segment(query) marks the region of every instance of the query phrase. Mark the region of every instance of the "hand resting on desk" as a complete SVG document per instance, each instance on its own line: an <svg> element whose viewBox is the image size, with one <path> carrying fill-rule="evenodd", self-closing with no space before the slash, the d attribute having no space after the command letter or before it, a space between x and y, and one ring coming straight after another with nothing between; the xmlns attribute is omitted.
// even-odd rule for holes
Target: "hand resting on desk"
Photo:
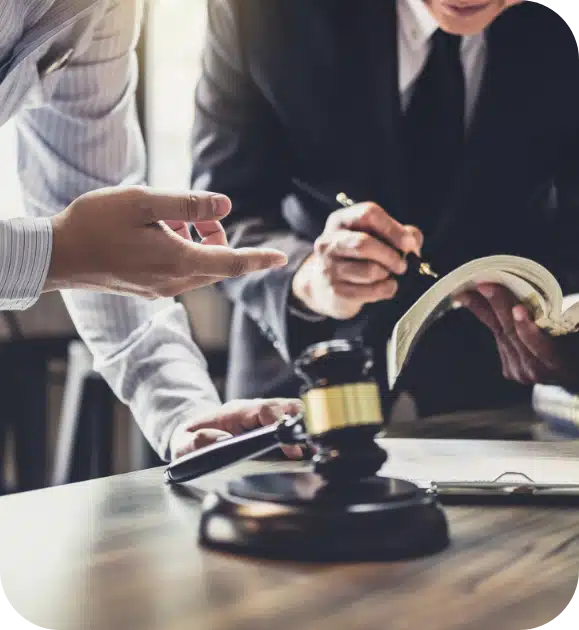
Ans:
<svg viewBox="0 0 579 630"><path fill-rule="evenodd" d="M175 430L171 439L171 448L172 460L176 459L219 440L228 438L259 427L272 424L281 419L284 414L297 414L303 410L303 404L299 399L272 399L238 400L228 402L210 416L182 425ZM302 452L299 446L286 446L282 448L289 458L296 459L302 456Z"/></svg>

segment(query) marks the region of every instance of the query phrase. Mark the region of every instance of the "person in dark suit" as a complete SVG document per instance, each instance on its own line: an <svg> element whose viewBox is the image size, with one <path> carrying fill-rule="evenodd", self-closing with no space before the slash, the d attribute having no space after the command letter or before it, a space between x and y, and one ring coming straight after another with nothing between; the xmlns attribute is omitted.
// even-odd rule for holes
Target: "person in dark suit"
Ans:
<svg viewBox="0 0 579 630"><path fill-rule="evenodd" d="M430 283L408 273L401 252L417 251L443 274L474 258L500 253L530 257L550 268L568 295L579 289L579 56L573 34L562 19L546 7L530 2L495 0L210 0L202 76L196 92L193 186L221 191L231 197L234 208L226 226L232 245L267 245L287 252L290 263L285 267L223 282L223 289L234 305L228 397L296 395L300 382L292 375L291 360L310 342L360 334L375 350L376 372L386 396L385 344L395 323ZM531 322L525 309L502 287L490 285L461 296L463 307L436 321L422 338L398 384L412 394L422 415L494 407L528 400L533 382L576 383L576 336L551 340ZM338 210L335 196L341 192L364 203Z"/></svg>

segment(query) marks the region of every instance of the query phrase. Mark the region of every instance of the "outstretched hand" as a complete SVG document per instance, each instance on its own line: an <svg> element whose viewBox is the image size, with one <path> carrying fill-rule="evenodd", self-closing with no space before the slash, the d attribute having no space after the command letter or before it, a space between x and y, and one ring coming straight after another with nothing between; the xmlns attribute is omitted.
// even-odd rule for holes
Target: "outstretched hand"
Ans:
<svg viewBox="0 0 579 630"><path fill-rule="evenodd" d="M228 402L214 412L202 418L198 418L180 426L175 430L171 439L171 453L172 459L176 459L223 439L227 439L253 429L273 424L282 419L285 414L294 415L303 412L303 403L298 399L289 399L277 398L271 399L237 400ZM281 448L289 458L296 459L300 458L302 454L301 448L296 445L286 445Z"/></svg>
<svg viewBox="0 0 579 630"><path fill-rule="evenodd" d="M221 221L231 211L231 202L226 196L203 191L162 191L144 187L103 188L79 197L65 210L52 218L53 236L52 256L44 291L77 288L120 294L132 294L148 298L172 297L186 291L252 272L285 265L288 257L276 250L263 248L230 249ZM201 243L193 243L188 229L189 223L193 225L201 237Z"/></svg>

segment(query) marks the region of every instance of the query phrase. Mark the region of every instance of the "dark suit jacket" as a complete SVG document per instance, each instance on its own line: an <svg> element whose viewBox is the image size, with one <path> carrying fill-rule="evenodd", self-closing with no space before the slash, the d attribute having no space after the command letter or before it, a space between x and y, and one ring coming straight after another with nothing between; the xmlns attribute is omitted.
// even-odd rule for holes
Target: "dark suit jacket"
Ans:
<svg viewBox="0 0 579 630"><path fill-rule="evenodd" d="M343 329L338 322L308 323L288 315L287 303L293 274L306 257L334 207L303 192L303 182L331 197L344 190L354 199L376 201L401 222L407 222L406 194L410 185L404 167L398 82L397 30L395 0L209 0L209 33L203 56L203 75L197 90L193 185L230 195L234 207L227 226L232 245L268 245L286 251L290 260L288 267L223 282L225 292L235 306L231 337L231 361L228 397L295 395L299 389L289 363L307 343L347 334L374 309L378 314L364 334L376 350L377 373L384 384L384 343L397 319L424 288L408 281L396 299L368 309ZM579 215L579 57L573 34L560 17L543 6L528 1L503 13L487 31L488 53L486 70L464 160L446 211L426 238L423 255L444 273L473 258L500 253L533 257L554 272L566 292L577 291ZM503 380L493 338L465 311L443 317L424 337L404 374L403 387L413 392L423 413L495 406L527 396L529 390Z"/></svg>

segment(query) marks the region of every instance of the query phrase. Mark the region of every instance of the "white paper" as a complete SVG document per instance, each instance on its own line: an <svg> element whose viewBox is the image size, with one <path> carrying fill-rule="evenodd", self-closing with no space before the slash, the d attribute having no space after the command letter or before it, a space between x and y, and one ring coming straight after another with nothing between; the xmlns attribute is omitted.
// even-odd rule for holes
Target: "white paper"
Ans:
<svg viewBox="0 0 579 630"><path fill-rule="evenodd" d="M527 442L403 439L392 438L380 440L380 444L388 450L389 458L381 470L379 475L406 479L425 487L432 482L491 482L504 473L517 473L526 475L536 483L547 484L579 484L579 441L559 442Z"/></svg>

